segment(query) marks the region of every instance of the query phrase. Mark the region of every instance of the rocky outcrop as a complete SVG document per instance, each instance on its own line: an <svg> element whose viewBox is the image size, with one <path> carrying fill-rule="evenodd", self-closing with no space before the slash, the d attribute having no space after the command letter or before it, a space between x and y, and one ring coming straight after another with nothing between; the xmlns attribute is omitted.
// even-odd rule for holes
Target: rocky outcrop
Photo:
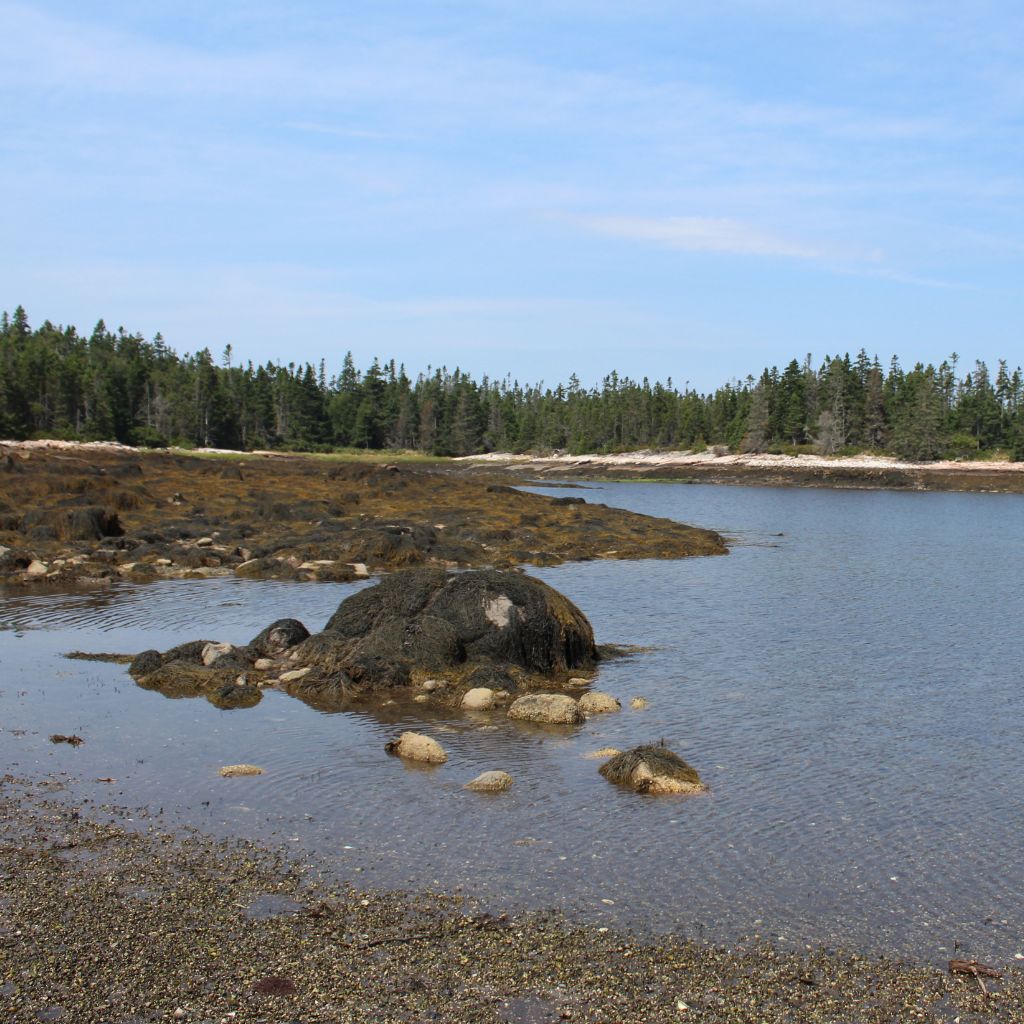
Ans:
<svg viewBox="0 0 1024 1024"><path fill-rule="evenodd" d="M144 651L132 661L130 673L143 686L174 696L214 695L220 707L242 707L256 702L259 686L273 685L323 710L337 710L355 699L405 688L420 688L419 697L484 711L512 693L563 686L571 679L589 679L600 657L589 621L571 601L544 583L514 570L484 570L454 573L430 569L412 569L392 575L344 600L319 634L311 635L298 619L278 619L242 647L206 640L188 642L166 652ZM578 722L583 716L573 698L553 696L532 711L539 721ZM249 689L237 693L228 687L244 685ZM520 705L524 717L532 704Z"/></svg>

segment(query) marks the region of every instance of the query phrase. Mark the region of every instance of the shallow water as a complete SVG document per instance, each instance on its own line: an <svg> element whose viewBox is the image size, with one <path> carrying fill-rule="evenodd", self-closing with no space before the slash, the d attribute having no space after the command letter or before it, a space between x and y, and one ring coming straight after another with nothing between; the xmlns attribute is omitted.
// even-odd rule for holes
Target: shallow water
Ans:
<svg viewBox="0 0 1024 1024"><path fill-rule="evenodd" d="M654 651L603 667L597 685L622 699L626 709L573 730L545 731L491 716L431 715L425 725L450 751L441 769L410 768L383 752L398 728L425 724L414 715L322 714L275 692L254 709L225 713L203 700L173 700L135 687L123 666L63 660L64 650L137 651L197 637L244 642L273 618L294 614L315 630L356 586L218 580L123 584L92 593L0 592L0 763L16 773L66 772L79 779L77 794L164 811L168 822L187 822L217 833L265 837L314 852L340 874L363 884L463 890L498 905L562 906L589 921L668 929L723 943L758 934L788 945L809 941L941 961L955 950L993 961L1024 951L1024 764L1019 582L1024 553L1024 505L1018 496L610 484L579 491L585 498L714 527L736 539L730 556L669 562L595 562L531 571L568 594L589 615L601 641L650 645ZM585 752L661 738L692 762L712 788L708 797L640 798L607 785ZM462 784L491 767L509 771L517 781L510 792L494 798L465 792ZM219 765L254 761L267 771L259 778L219 779ZM49 734L75 732L87 741L77 748L48 743ZM627 708L634 694L651 701L644 712Z"/></svg>

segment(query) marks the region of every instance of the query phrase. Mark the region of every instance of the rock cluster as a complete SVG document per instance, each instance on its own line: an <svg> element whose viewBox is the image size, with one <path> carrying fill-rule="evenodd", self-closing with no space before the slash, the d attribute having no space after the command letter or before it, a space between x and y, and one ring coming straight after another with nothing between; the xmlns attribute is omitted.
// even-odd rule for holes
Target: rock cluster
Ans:
<svg viewBox="0 0 1024 1024"><path fill-rule="evenodd" d="M485 570L455 573L431 569L415 569L396 573L344 600L319 634L312 635L297 619L278 619L242 647L199 639L164 652L146 651L134 658L130 671L140 685L174 696L217 696L220 706L244 706L261 685L272 684L320 708L340 708L354 698L422 684L423 696L462 704L468 709L485 710L509 693L563 682L571 676L593 672L599 656L589 621L571 601L544 583L515 571ZM571 697L556 697L554 703L573 707L554 720L580 721L581 713ZM231 687L249 687L247 694L231 694Z"/></svg>

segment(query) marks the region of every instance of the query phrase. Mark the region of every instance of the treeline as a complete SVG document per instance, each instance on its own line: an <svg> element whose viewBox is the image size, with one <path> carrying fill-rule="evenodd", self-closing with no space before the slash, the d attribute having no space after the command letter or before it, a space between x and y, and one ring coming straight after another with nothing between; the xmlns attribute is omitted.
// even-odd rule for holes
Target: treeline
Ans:
<svg viewBox="0 0 1024 1024"><path fill-rule="evenodd" d="M230 345L216 362L208 349L179 356L157 335L152 341L99 323L89 336L46 322L32 330L22 307L0 317L0 436L15 439L46 437L79 440L116 440L131 445L322 450L342 447L412 449L439 455L560 448L575 453L621 451L649 447L691 449L718 445L745 452L813 450L826 454L878 449L916 460L969 456L1000 450L1024 460L1024 381L1020 370L1000 361L994 376L981 361L961 376L956 355L943 363L904 370L895 357L886 368L865 353L829 357L816 368L808 357L705 393L609 374L598 387L584 388L575 376L554 388L486 378L477 381L458 370L433 369L412 378L392 360L359 371L348 354L338 372L329 374L325 363L237 365Z"/></svg>

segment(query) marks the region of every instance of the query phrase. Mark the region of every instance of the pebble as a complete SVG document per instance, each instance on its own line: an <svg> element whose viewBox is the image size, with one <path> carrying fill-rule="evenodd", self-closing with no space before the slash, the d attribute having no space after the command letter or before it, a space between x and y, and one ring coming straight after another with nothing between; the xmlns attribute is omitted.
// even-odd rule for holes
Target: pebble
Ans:
<svg viewBox="0 0 1024 1024"><path fill-rule="evenodd" d="M280 681L286 683L294 682L303 678L312 671L312 667L307 666L303 668L293 670L282 673L280 677Z"/></svg>
<svg viewBox="0 0 1024 1024"><path fill-rule="evenodd" d="M643 697L639 696L631 699L630 706L633 710L642 710L649 707L649 701Z"/></svg>
<svg viewBox="0 0 1024 1024"><path fill-rule="evenodd" d="M222 777L238 777L262 775L264 773L262 768L251 764L237 764L233 765L227 765L220 768L219 773Z"/></svg>

